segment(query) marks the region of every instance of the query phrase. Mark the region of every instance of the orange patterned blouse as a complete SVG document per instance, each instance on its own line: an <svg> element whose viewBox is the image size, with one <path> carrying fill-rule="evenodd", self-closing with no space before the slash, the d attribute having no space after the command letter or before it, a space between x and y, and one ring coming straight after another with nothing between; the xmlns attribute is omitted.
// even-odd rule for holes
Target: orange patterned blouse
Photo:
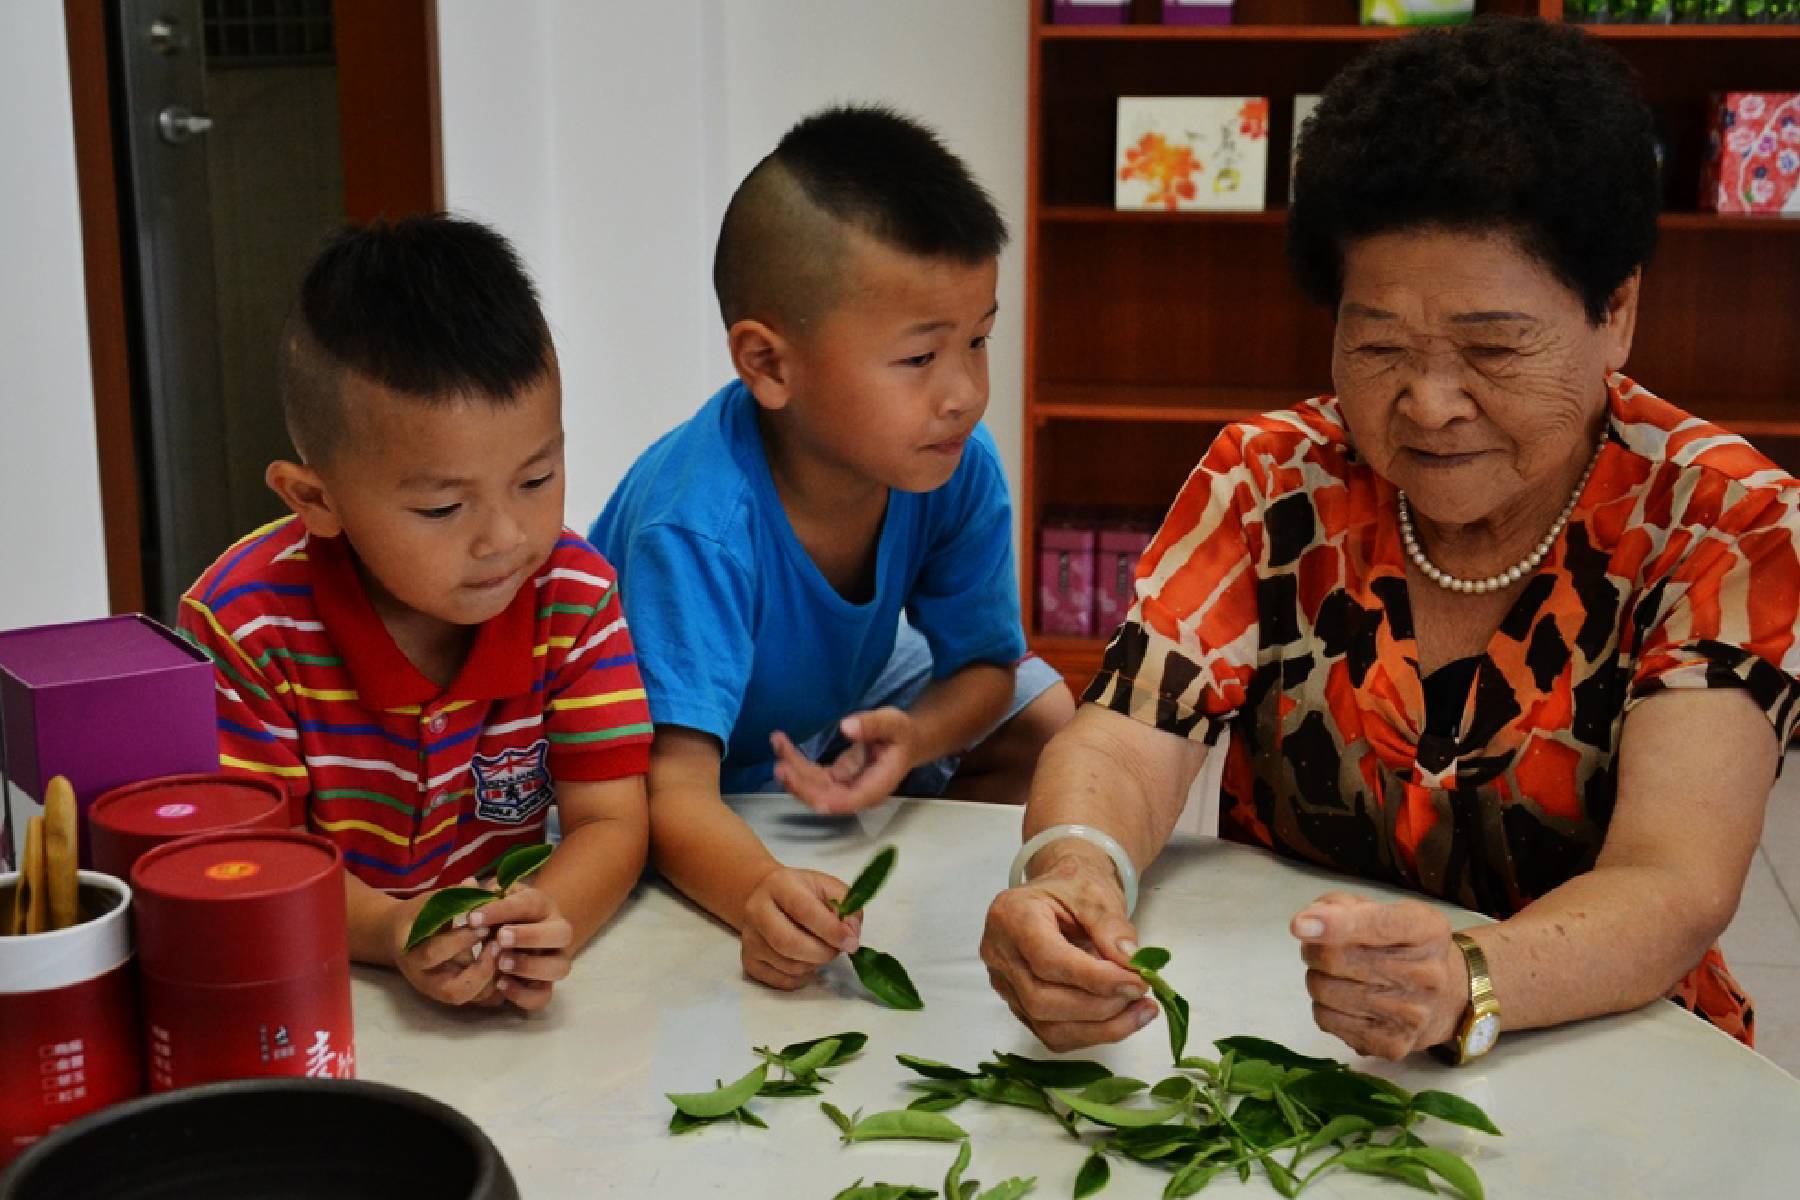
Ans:
<svg viewBox="0 0 1800 1200"><path fill-rule="evenodd" d="M1209 743L1230 728L1221 813L1221 835L1504 917L1595 864L1615 801L1617 748L1625 715L1662 689L1741 687L1763 708L1784 746L1800 713L1800 486L1737 436L1683 413L1620 375L1610 381L1606 443L1563 536L1519 595L1480 657L1453 736L1428 732L1393 488L1356 455L1335 399L1327 396L1223 430L1186 484L1138 569L1136 601L1085 698L1160 728ZM1670 997L1746 1042L1753 1041L1753 1008L1714 946Z"/></svg>

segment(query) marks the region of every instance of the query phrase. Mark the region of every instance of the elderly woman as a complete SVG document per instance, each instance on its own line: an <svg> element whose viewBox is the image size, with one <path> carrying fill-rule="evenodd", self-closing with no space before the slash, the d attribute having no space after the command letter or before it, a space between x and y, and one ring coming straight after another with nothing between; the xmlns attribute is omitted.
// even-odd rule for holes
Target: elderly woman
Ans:
<svg viewBox="0 0 1800 1200"><path fill-rule="evenodd" d="M1324 894L1292 919L1316 1023L1361 1053L1394 1058L1438 1046L1460 1061L1487 1050L1499 1030L1549 1026L1669 998L1749 1043L1753 1011L1715 946L1736 907L1780 754L1799 710L1800 488L1738 437L1684 413L1624 376L1660 197L1650 117L1616 55L1570 27L1510 21L1410 36L1364 56L1333 81L1304 134L1288 235L1302 285L1336 311L1332 395L1223 431L1186 484L1138 569L1137 598L1075 720L1044 753L1026 819L1025 880L992 903L982 949L995 988L1047 1045L1059 1049L1121 1039L1156 1015L1127 959L1136 946L1125 894L1165 843L1205 757L1229 730L1220 820L1223 837L1468 906L1500 919L1462 937L1429 905Z"/></svg>

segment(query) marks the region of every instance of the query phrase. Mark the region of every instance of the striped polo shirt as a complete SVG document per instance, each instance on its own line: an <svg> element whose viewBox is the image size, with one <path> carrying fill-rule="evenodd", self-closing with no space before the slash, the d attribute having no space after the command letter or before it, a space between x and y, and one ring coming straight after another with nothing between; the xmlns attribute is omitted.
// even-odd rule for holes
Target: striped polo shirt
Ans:
<svg viewBox="0 0 1800 1200"><path fill-rule="evenodd" d="M183 597L178 627L214 663L222 766L228 771L280 780L290 796L294 821L337 841L352 872L376 889L403 896L459 882L481 872L510 847L542 841L557 781L609 780L647 772L652 725L611 567L585 541L566 529L548 558L505 611L480 626L459 676L445 689L425 677L405 657L373 609L344 538L312 539L296 517L262 528L231 547Z"/></svg>

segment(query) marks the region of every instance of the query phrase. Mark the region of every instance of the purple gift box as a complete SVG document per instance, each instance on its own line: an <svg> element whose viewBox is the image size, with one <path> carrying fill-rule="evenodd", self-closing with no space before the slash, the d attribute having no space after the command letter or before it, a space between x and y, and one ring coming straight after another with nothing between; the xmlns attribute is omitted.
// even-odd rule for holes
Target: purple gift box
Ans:
<svg viewBox="0 0 1800 1200"><path fill-rule="evenodd" d="M1095 590L1098 629L1105 636L1125 620L1135 599L1136 566L1155 535L1153 530L1145 526L1127 525L1101 529L1097 541Z"/></svg>
<svg viewBox="0 0 1800 1200"><path fill-rule="evenodd" d="M1053 0L1051 15L1053 24L1092 25L1113 25L1129 23L1131 0Z"/></svg>
<svg viewBox="0 0 1800 1200"><path fill-rule="evenodd" d="M26 805L15 812L11 789L15 787L40 804L48 781L59 774L69 778L84 821L91 801L116 786L165 775L218 771L219 757L212 663L170 631L141 614L0 632L0 781L6 821L0 832L0 857L13 862L22 848ZM90 841L82 830L82 865L88 865Z"/></svg>
<svg viewBox="0 0 1800 1200"><path fill-rule="evenodd" d="M1092 636L1094 629L1094 602L1093 579L1096 532L1092 527L1068 523L1045 525L1040 534L1038 586L1039 629L1040 633Z"/></svg>
<svg viewBox="0 0 1800 1200"><path fill-rule="evenodd" d="M1232 23L1233 0L1162 0L1162 22L1166 25L1227 25Z"/></svg>

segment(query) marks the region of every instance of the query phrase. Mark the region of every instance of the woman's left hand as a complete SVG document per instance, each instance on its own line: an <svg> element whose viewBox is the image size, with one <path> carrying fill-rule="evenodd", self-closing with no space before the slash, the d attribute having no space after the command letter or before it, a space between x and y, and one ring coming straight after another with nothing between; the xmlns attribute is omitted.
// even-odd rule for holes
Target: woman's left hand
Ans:
<svg viewBox="0 0 1800 1200"><path fill-rule="evenodd" d="M1289 929L1302 943L1301 956L1307 966L1306 987L1313 1000L1313 1017L1321 1029L1338 1037L1358 1053L1395 1060L1452 1039L1470 1000L1466 962L1452 941L1450 923L1440 912L1416 900L1382 903L1338 891L1320 897L1294 918Z"/></svg>

